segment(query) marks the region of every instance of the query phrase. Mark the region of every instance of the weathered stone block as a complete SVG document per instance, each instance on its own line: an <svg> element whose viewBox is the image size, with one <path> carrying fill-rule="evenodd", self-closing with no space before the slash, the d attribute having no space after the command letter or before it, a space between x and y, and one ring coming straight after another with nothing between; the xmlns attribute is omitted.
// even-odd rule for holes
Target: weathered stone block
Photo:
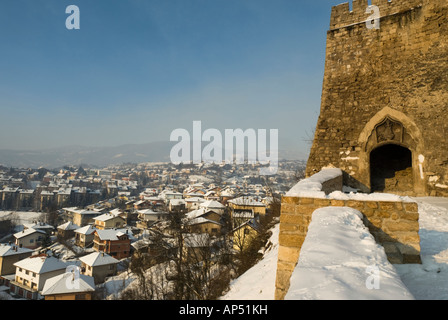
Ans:
<svg viewBox="0 0 448 320"><path fill-rule="evenodd" d="M383 227L386 232L399 232L403 231L418 232L419 230L419 223L415 221L403 220L397 220L399 221L391 220L384 220L383 223Z"/></svg>
<svg viewBox="0 0 448 320"><path fill-rule="evenodd" d="M330 204L332 205L330 206L341 207L345 206L345 204L344 200L341 200L331 199Z"/></svg>
<svg viewBox="0 0 448 320"><path fill-rule="evenodd" d="M279 236L279 244L280 246L291 247L296 247L300 248L302 245L305 239L306 238L302 235L294 234L288 234L280 233Z"/></svg>

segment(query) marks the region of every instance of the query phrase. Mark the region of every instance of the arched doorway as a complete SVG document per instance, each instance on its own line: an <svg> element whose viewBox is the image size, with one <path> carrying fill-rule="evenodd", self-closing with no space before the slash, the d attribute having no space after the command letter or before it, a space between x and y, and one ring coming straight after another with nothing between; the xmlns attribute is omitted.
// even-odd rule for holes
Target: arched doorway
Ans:
<svg viewBox="0 0 448 320"><path fill-rule="evenodd" d="M414 190L414 182L412 166L412 153L409 149L396 144L386 144L372 150L370 154L370 172L371 192L409 192Z"/></svg>

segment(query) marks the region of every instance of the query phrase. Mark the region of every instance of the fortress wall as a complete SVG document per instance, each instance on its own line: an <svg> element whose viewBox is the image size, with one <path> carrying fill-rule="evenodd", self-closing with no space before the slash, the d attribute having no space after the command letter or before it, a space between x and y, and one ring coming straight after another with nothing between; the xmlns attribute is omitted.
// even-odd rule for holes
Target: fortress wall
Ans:
<svg viewBox="0 0 448 320"><path fill-rule="evenodd" d="M400 143L412 152L412 162L414 189L410 191L415 195L429 195L448 196L448 114L448 2L444 0L391 0L372 1L380 8L380 30L368 29L364 21L370 15L365 13L367 0L355 0L351 12L348 3L333 7L330 28L327 35L326 60L320 113L307 167L307 178L330 164L344 171L344 184L369 193L371 184L369 156L371 151L379 145L372 140L375 126L388 117L402 125L405 136Z"/></svg>

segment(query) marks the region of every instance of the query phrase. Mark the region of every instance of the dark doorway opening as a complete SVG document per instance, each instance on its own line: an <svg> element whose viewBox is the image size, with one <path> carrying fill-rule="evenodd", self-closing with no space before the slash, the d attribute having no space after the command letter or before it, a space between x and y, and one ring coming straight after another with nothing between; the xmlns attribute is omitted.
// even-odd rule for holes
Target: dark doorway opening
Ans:
<svg viewBox="0 0 448 320"><path fill-rule="evenodd" d="M388 144L375 149L370 153L371 192L406 192L413 191L412 157L412 154L410 150L401 146L392 144Z"/></svg>

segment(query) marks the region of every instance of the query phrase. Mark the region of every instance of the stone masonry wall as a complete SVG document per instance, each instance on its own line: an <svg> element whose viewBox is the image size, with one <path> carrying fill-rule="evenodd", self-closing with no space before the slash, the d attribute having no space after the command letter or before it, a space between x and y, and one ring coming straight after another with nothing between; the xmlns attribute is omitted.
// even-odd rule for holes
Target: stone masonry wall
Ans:
<svg viewBox="0 0 448 320"><path fill-rule="evenodd" d="M330 26L327 36L326 56L320 115L318 121L307 167L306 176L312 175L330 164L345 171L345 184L366 192L370 192L370 152L382 144L395 143L412 151L412 170L415 195L448 195L448 97L448 0L372 0L372 4L380 7L380 30L368 29L365 22L369 15L366 11L367 0L354 0L351 12L348 3L333 7ZM402 126L399 132L380 142L375 135L376 126L388 119Z"/></svg>

